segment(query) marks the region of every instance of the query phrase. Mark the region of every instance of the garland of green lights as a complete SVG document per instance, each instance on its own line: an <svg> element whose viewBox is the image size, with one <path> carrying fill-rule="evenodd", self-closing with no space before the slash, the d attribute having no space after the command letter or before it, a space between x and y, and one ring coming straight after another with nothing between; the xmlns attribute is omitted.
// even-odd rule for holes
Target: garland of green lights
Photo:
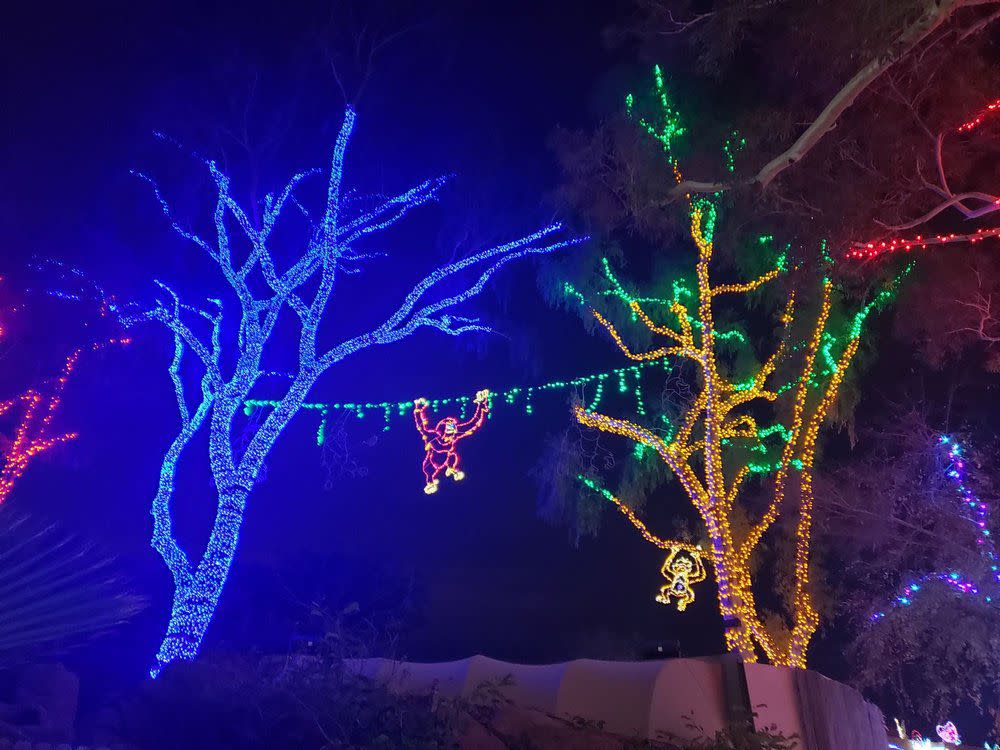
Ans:
<svg viewBox="0 0 1000 750"><path fill-rule="evenodd" d="M668 308L678 303L685 307L683 299L693 300L693 291L685 278L675 279L672 283L673 298L634 296L627 291L612 270L608 258L601 258L602 271L611 287L597 293L597 297L613 297L621 300L628 309L633 322L639 318L632 307L632 303L661 305ZM741 344L748 344L745 333L736 329L715 332L715 339L719 341L731 340ZM588 303L585 295L569 282L564 282L563 289L566 296L575 300L582 306L586 306ZM782 271L785 267L786 257L783 253L776 259L776 268ZM703 324L688 312L687 319L690 324L697 329Z"/></svg>
<svg viewBox="0 0 1000 750"><path fill-rule="evenodd" d="M727 171L731 173L735 173L735 154L745 148L747 144L746 139L738 134L735 130L731 133L731 137L725 142L723 149L725 157Z"/></svg>
<svg viewBox="0 0 1000 750"><path fill-rule="evenodd" d="M665 360L657 360L565 380L556 380L528 387L514 387L504 391L490 393L489 401L490 409L489 418L492 418L496 405L503 404L510 406L520 403L526 415L534 414L533 397L538 393L548 393L575 388L592 384L596 385L594 396L588 402L588 409L597 409L605 394L605 384L609 381L617 383L617 393L626 394L629 390L629 381L632 380L632 394L636 401L637 414L646 415L645 400L641 385L642 372L650 368L671 369L671 365ZM409 417L414 405L414 400L401 401L365 402L306 402L301 408L319 411L321 418L317 433L317 446L325 443L328 417L331 412L341 412L350 414L360 421L370 414L381 414L384 420L383 431L389 431L393 418ZM428 399L432 410L451 405L458 406L462 418L466 417L466 410L473 400L467 396L453 396L442 398ZM253 399L245 401L244 410L248 417L257 409L274 408L279 404L276 400Z"/></svg>
<svg viewBox="0 0 1000 750"><path fill-rule="evenodd" d="M898 290L903 280L912 268L912 262L881 289L877 295L854 314L842 339L827 330L821 335L820 364L807 384L812 390L824 387L826 378L837 372L837 357L833 350L839 343L845 345L860 336L864 322L871 313L888 303ZM685 279L672 281L672 298L635 296L627 291L612 269L607 257L601 259L602 272L610 287L597 293L597 297L611 297L621 301L636 319L633 303L662 305L669 308L679 302L684 307L683 298L693 299L693 292ZM772 450L765 444L765 439L775 434L786 444L792 432L780 423L757 431L756 442L746 448L752 453L767 454ZM782 467L782 461L749 461L746 466L752 475L769 475ZM569 282L564 282L564 292L582 305L587 304L585 296ZM717 338L723 340L731 338L745 344L747 339L739 330L717 333ZM648 452L647 446L637 442L633 452L634 459L642 461ZM745 381L734 384L734 390L745 390L753 387L754 379L752 375ZM781 271L786 271L786 254L782 253L776 260L775 269ZM777 393L781 394L795 387L796 380L777 387ZM802 469L802 462L796 459L788 464L795 470ZM774 241L772 236L763 236L758 239L762 245ZM696 329L701 323L688 313L688 320ZM646 412L639 401L638 415L645 416ZM671 432L675 429L665 417L661 417ZM599 396L593 404L588 405L588 410L595 411ZM792 350L799 349L803 344L792 346ZM823 255L831 262L826 253L824 242ZM727 438L723 443L733 442Z"/></svg>

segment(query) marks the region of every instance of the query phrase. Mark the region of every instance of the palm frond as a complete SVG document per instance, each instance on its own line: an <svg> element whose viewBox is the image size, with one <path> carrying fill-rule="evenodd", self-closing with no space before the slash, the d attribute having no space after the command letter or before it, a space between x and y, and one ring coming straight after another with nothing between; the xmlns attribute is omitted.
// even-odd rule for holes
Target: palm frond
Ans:
<svg viewBox="0 0 1000 750"><path fill-rule="evenodd" d="M54 524L43 524L3 507L0 511L0 668L20 661L58 652L105 633L127 621L145 607L145 600L130 591L127 582L116 572L114 559L104 554L93 545L66 533Z"/></svg>

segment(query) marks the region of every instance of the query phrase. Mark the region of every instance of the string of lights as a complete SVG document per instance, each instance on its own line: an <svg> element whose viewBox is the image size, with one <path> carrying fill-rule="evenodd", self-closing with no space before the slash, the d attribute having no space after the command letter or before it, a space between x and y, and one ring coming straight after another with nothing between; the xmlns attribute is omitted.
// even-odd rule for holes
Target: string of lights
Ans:
<svg viewBox="0 0 1000 750"><path fill-rule="evenodd" d="M637 321L642 313L642 306L651 304L663 306L672 311L675 305L684 306L683 299L692 299L694 293L686 279L677 279L672 282L673 296L669 298L636 296L629 293L612 269L609 261L606 257L601 259L602 273L610 285L609 289L599 291L596 296L617 298L629 308L632 321ZM723 331L716 331L715 336L718 341L732 340L742 344L747 344L748 340L743 332L737 328ZM575 300L583 307L589 307L585 295L569 282L564 282L564 294ZM701 326L700 320L685 312L688 321L695 329ZM772 273L776 276L784 266L784 256L780 256L776 268Z"/></svg>
<svg viewBox="0 0 1000 750"><path fill-rule="evenodd" d="M723 148L725 159L726 169L731 173L735 173L736 169L735 162L736 153L743 150L747 144L746 138L739 135L738 131L734 130L726 141Z"/></svg>
<svg viewBox="0 0 1000 750"><path fill-rule="evenodd" d="M662 361L648 362L568 379L558 379L530 386L516 386L499 392L489 391L489 419L493 418L496 406L517 407L527 416L534 415L535 395L574 391L593 385L595 389L589 404L594 409L604 400L606 382L616 383L616 393L628 395L630 388L638 410L645 414L645 404L648 398L642 388L642 375L650 368L670 370L670 362ZM348 413L360 421L372 416L382 418L382 431L390 431L394 419L409 419L415 400L367 402L304 402L300 408L319 412L320 422L317 431L317 445L325 443L329 416L336 412ZM463 420L474 400L468 396L449 396L426 399L431 410L436 411L448 406L458 406ZM247 399L243 409L248 416L256 409L274 409L281 403L277 400L259 399Z"/></svg>
<svg viewBox="0 0 1000 750"><path fill-rule="evenodd" d="M1000 237L1000 228L983 228L971 233L963 234L954 233L924 237L919 235L911 239L898 238L860 243L853 246L844 254L850 260L867 261L889 253L902 252L906 253L916 250L925 249L930 246L947 245L964 243L975 244L987 239Z"/></svg>
<svg viewBox="0 0 1000 750"><path fill-rule="evenodd" d="M661 587L655 599L658 603L668 604L676 598L678 611L683 612L696 598L691 586L708 578L700 546L678 540L664 540L652 534L631 508L612 493L593 480L581 474L577 478L583 485L616 506L639 532L645 540L662 549L669 550L660 572L668 582Z"/></svg>
<svg viewBox="0 0 1000 750"><path fill-rule="evenodd" d="M691 552L700 551L702 546L677 540L666 540L652 534L631 508L611 492L592 479L581 474L576 477L583 485L614 505L640 533L645 540L662 549L678 548Z"/></svg>
<svg viewBox="0 0 1000 750"><path fill-rule="evenodd" d="M971 119L960 125L956 131L960 133L969 132L979 127L985 120L989 116L1000 112L1000 97L985 107Z"/></svg>
<svg viewBox="0 0 1000 750"><path fill-rule="evenodd" d="M625 102L627 115L634 118L647 133L660 143L668 162L673 168L676 181L681 182L681 175L678 162L673 153L673 140L687 132L681 121L679 113L670 102L662 70L659 65L654 65L654 71L655 99L659 106L657 113L660 119L658 124L649 123L644 117L634 117L634 98L631 93L626 95Z"/></svg>
<svg viewBox="0 0 1000 750"><path fill-rule="evenodd" d="M847 259L857 261L869 261L884 255L894 253L907 253L933 246L960 244L975 244L981 241L1000 237L1000 227L995 228L982 228L970 233L954 233L940 234L926 237L919 235L912 238L893 238L873 241L852 243L845 253ZM974 198L984 202L985 206L977 210L973 216L979 216L1000 209L1000 197L996 198L980 193L970 193L957 196L944 196L952 198L924 217L928 220L941 210L966 198ZM981 110L973 117L956 128L957 134L968 133L979 127L987 118L1000 112L1000 99L996 99ZM939 161L941 144L939 135L938 150ZM970 214L966 218L974 218ZM939 163L939 169L943 170Z"/></svg>
<svg viewBox="0 0 1000 750"><path fill-rule="evenodd" d="M988 527L991 510L989 504L980 499L970 486L964 449L957 439L943 434L938 440L939 447L946 451L947 466L944 473L953 482L959 501L959 509L963 517L973 523L978 531L977 546L991 573L991 579L983 586L989 593L983 593L983 601L988 604L992 603L1000 585L1000 562L994 540ZM937 581L962 594L979 596L982 592L979 584L958 570L931 572L904 584L888 605L890 609L910 606L928 582ZM884 609L873 613L869 619L874 622L884 619L889 612Z"/></svg>

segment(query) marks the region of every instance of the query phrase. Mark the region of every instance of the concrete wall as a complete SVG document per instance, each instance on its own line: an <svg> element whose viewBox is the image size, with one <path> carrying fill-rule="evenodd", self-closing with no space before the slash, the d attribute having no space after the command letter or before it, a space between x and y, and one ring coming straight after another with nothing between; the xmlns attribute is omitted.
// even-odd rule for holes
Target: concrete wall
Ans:
<svg viewBox="0 0 1000 750"><path fill-rule="evenodd" d="M780 727L782 732L788 736L795 735L801 738L805 736L803 725L800 715L792 670L757 664L746 664L742 666L745 674L750 709L754 716L755 727L759 731L771 726Z"/></svg>
<svg viewBox="0 0 1000 750"><path fill-rule="evenodd" d="M787 735L794 734L801 738L800 744L809 750L839 750L844 747L853 750L886 750L886 732L884 718L878 709L864 700L858 691L814 672L757 664L745 664L744 668L751 709L756 715L755 722L758 729L775 724Z"/></svg>
<svg viewBox="0 0 1000 750"><path fill-rule="evenodd" d="M889 741L889 750L982 750L982 748L968 745L953 745L944 743L939 741L925 740L902 740L895 737L890 737Z"/></svg>
<svg viewBox="0 0 1000 750"><path fill-rule="evenodd" d="M620 735L656 738L666 735L688 740L711 735L727 726L730 721L753 712L758 730L773 725L786 735L798 735L801 750L887 750L887 740L881 713L851 688L808 671L740 663L729 657L632 662L613 662L586 659L551 665L519 665L476 656L458 661L432 664L402 663L382 659L360 660L351 663L358 672L389 685L393 691L469 698L483 682L498 682L509 676L513 683L504 689L505 697L518 707L536 709L552 715L604 723L605 729Z"/></svg>
<svg viewBox="0 0 1000 750"><path fill-rule="evenodd" d="M426 664L393 662L385 659L360 660L352 663L358 672L389 685L395 692L423 694L435 692L443 696L469 698L483 682L499 682L509 676L512 681L503 694L516 706L534 709L561 717L579 717L604 723L607 730L627 736L656 737L660 731L687 739L698 737L701 733L687 724L694 723L713 733L727 725L722 696L721 665L708 660L680 659L666 661L622 662L583 660L547 665L523 665L499 661L483 656L475 656L458 661Z"/></svg>

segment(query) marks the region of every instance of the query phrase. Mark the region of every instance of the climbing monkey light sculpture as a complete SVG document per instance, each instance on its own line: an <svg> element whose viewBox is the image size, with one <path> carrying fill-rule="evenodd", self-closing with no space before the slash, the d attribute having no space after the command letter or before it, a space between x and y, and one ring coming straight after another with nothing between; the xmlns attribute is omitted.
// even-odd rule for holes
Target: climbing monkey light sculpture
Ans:
<svg viewBox="0 0 1000 750"><path fill-rule="evenodd" d="M704 580L707 575L700 553L697 549L686 549L680 546L672 546L661 570L661 574L667 579L666 585L662 586L656 601L663 604L669 604L672 596L677 599L676 604L678 611L682 612L696 599L691 586Z"/></svg>
<svg viewBox="0 0 1000 750"><path fill-rule="evenodd" d="M425 479L424 493L431 494L437 492L439 485L439 477L442 471L456 482L465 479L457 449L458 442L474 434L484 423L489 412L489 391L484 389L477 392L474 401L476 407L475 412L469 420L461 422L455 417L444 417L432 428L427 416L429 402L421 397L414 401L414 416L417 429L423 440L426 454L422 466Z"/></svg>

